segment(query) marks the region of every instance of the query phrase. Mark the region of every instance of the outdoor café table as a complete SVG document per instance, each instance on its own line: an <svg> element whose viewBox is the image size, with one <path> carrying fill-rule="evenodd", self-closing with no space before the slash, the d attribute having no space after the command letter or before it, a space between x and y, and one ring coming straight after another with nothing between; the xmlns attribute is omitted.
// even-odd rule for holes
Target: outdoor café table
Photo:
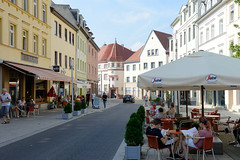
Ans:
<svg viewBox="0 0 240 160"><path fill-rule="evenodd" d="M165 118L161 118L161 121L166 121L164 122L168 121L172 121L170 122L177 121L177 119Z"/></svg>
<svg viewBox="0 0 240 160"><path fill-rule="evenodd" d="M214 112L212 111L204 111L204 113L207 113L205 114L209 115Z"/></svg>
<svg viewBox="0 0 240 160"><path fill-rule="evenodd" d="M179 135L180 139L179 147L181 147L182 141L182 131L180 129L179 131L173 130L169 130L169 133L173 135ZM179 150L178 148L178 152L179 154Z"/></svg>

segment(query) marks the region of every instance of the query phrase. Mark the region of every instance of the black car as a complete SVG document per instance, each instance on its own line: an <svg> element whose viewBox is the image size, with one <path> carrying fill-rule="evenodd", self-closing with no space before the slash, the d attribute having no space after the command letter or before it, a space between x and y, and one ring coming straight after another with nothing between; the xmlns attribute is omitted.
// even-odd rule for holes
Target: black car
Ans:
<svg viewBox="0 0 240 160"><path fill-rule="evenodd" d="M123 98L123 103L127 103L128 101L132 103L135 103L135 98L131 95L125 95Z"/></svg>

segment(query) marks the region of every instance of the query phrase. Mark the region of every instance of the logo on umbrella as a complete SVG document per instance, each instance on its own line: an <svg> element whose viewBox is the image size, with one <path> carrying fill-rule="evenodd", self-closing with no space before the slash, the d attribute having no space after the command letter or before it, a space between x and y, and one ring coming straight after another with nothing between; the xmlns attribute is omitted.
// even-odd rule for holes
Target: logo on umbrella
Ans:
<svg viewBox="0 0 240 160"><path fill-rule="evenodd" d="M206 77L206 81L211 82L216 82L217 80L217 76L213 75L215 74L211 74Z"/></svg>
<svg viewBox="0 0 240 160"><path fill-rule="evenodd" d="M162 80L163 79L159 78L156 77L152 79L152 83L159 84L163 83L162 82Z"/></svg>

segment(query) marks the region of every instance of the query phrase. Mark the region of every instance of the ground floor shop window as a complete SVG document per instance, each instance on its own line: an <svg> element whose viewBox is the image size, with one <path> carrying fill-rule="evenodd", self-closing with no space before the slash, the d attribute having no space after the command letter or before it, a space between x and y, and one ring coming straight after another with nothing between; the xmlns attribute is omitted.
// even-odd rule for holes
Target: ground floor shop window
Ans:
<svg viewBox="0 0 240 160"><path fill-rule="evenodd" d="M36 103L39 102L45 102L47 99L47 89L46 85L47 81L45 81L37 80L36 83L36 98L35 96L36 100L35 99Z"/></svg>

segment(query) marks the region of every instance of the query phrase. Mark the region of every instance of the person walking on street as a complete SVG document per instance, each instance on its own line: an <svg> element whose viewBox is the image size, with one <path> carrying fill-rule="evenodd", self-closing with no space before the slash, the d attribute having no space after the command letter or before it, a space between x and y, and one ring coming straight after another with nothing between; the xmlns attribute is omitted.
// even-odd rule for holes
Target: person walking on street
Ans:
<svg viewBox="0 0 240 160"><path fill-rule="evenodd" d="M91 99L92 97L92 106L94 106L93 102L94 104L95 94L96 93L92 93L91 97L92 95Z"/></svg>
<svg viewBox="0 0 240 160"><path fill-rule="evenodd" d="M104 108L106 108L107 96L105 92L104 92L102 97L104 106Z"/></svg>
<svg viewBox="0 0 240 160"><path fill-rule="evenodd" d="M2 104L1 105L1 113L3 117L3 121L2 124L5 124L10 123L9 110L11 99L11 97L9 93L7 93L7 89L5 88L2 89L1 100Z"/></svg>
<svg viewBox="0 0 240 160"><path fill-rule="evenodd" d="M90 96L89 90L86 95L86 102L87 108L89 106Z"/></svg>
<svg viewBox="0 0 240 160"><path fill-rule="evenodd" d="M148 98L147 93L144 97L145 105L146 106L147 106Z"/></svg>

